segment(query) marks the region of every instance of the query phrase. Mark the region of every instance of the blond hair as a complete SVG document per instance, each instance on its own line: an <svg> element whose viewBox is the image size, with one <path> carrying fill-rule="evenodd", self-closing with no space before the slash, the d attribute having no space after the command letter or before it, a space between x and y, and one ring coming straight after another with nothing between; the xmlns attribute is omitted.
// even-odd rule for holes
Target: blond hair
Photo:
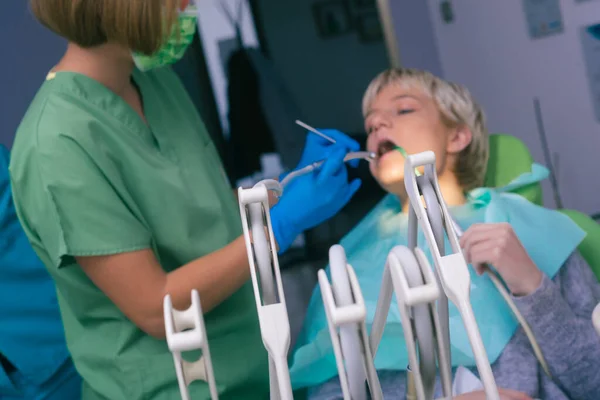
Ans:
<svg viewBox="0 0 600 400"><path fill-rule="evenodd" d="M466 126L470 130L472 137L471 143L460 152L454 171L462 188L467 191L483 185L486 171L489 154L488 134L482 109L476 102L470 93L464 86L446 81L426 71L405 68L387 70L378 75L369 85L363 98L362 108L364 118L367 115L375 98L382 90L391 85L407 85L421 89L435 101L441 114L441 119L444 124L451 128Z"/></svg>
<svg viewBox="0 0 600 400"><path fill-rule="evenodd" d="M134 51L150 55L157 51L163 42L166 35L172 28L181 0L30 0L30 8L37 19L48 28L69 41L85 48L95 47L109 42L123 45Z"/></svg>

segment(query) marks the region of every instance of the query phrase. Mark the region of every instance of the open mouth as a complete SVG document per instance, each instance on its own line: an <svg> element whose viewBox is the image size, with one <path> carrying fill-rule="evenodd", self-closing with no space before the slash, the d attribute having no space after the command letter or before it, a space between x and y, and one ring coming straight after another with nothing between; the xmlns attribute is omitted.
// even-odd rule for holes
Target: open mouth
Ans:
<svg viewBox="0 0 600 400"><path fill-rule="evenodd" d="M388 140L385 140L380 143L379 144L377 150L377 157L380 158L384 155L396 149L398 147L394 143Z"/></svg>

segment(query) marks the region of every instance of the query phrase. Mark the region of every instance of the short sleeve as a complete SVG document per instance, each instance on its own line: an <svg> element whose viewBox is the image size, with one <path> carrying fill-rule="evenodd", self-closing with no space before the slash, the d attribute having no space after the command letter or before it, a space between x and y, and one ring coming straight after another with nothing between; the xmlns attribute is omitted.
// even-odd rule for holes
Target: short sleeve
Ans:
<svg viewBox="0 0 600 400"><path fill-rule="evenodd" d="M67 266L74 263L74 257L84 256L108 255L140 250L151 246L151 235L134 203L129 197L125 186L116 168L110 164L106 158L99 158L85 149L73 138L65 136L59 136L48 147L40 150L37 157L40 180L40 187L28 187L26 191L32 196L39 198L39 204L32 206L33 212L28 218L30 223L35 227L43 246L57 267ZM34 185L34 182L20 184Z"/></svg>

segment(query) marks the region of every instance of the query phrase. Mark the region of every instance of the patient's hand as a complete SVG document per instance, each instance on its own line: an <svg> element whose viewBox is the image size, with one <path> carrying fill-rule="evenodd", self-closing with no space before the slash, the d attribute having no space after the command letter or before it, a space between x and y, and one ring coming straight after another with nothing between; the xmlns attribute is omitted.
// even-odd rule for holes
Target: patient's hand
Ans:
<svg viewBox="0 0 600 400"><path fill-rule="evenodd" d="M525 394L517 391L503 389L499 389L500 399L503 400L532 400L532 398ZM453 398L456 400L486 400L486 396L484 391L478 391L460 395Z"/></svg>
<svg viewBox="0 0 600 400"><path fill-rule="evenodd" d="M543 277L542 272L538 269L517 237L509 223L498 223L496 224L474 224L467 230L460 240L460 244L463 249L467 262L472 264L479 274L483 273L485 264L493 265L503 278L511 292L517 296L525 296L534 292L539 286Z"/></svg>

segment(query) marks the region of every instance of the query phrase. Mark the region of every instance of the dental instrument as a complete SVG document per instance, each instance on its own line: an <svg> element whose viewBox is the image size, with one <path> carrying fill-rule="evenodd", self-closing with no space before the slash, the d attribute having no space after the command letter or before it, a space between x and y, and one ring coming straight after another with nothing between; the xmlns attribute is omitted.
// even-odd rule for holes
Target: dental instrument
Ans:
<svg viewBox="0 0 600 400"><path fill-rule="evenodd" d="M336 245L331 247L329 252L332 280L331 285L324 270L318 271L318 278L327 317L329 331L333 346L341 386L344 399L361 400L367 400L367 385L372 400L383 400L383 394L374 364L374 358L369 344L366 326L366 306L354 270L347 262L343 247Z"/></svg>
<svg viewBox="0 0 600 400"><path fill-rule="evenodd" d="M499 400L499 394L483 342L475 319L470 301L470 274L456 235L451 218L439 187L435 165L435 155L431 150L421 153L408 156L405 162L405 184L410 201L410 210L409 218L416 216L420 224L433 257L435 269L444 293L457 308L461 316L467 332L479 374L485 389L486 397L491 400ZM444 229L450 243L452 253L443 256L438 245L429 216L420 200L422 192L419 186L424 187L423 183L430 185L436 195L441 213L443 225L440 229ZM419 167L424 167L425 170L423 176L419 177L422 182L420 186L414 171ZM441 321L447 328L448 319ZM449 354L449 341L447 350Z"/></svg>
<svg viewBox="0 0 600 400"><path fill-rule="evenodd" d="M436 349L444 397L448 399L451 395L451 367L450 342L448 322L448 299L440 289L441 284L437 275L433 274L430 264L417 247L418 220L412 205L409 211L408 248L400 246L392 250L388 258L384 277L371 332L372 346L375 350L380 342L391 302L392 289L394 290L400 309L409 359L407 378L407 397L414 396L419 399L432 399L435 386L436 368ZM440 203L430 181L422 177L418 169L414 167L409 175L405 165L405 182L413 179L417 182L426 205L425 209L439 252L444 253L444 242L443 221ZM417 296L418 290L425 290L432 285L438 288L434 297ZM408 283L405 285L386 279L389 273L398 281L402 278ZM396 150L402 153L406 160L408 156L402 147L396 146ZM412 327L413 323L415 327L414 335ZM419 358L417 363L417 345ZM437 340L436 347L433 340Z"/></svg>
<svg viewBox="0 0 600 400"><path fill-rule="evenodd" d="M282 185L284 186L296 177L309 173L318 168L324 163L324 160L320 160L312 163L300 169L293 171L282 180ZM369 162L376 160L376 154L372 152L360 151L358 152L352 152L347 154L344 159L344 162L346 162L358 159L363 159ZM311 132L316 134L329 141L334 144L337 144L336 140L330 137L311 126L297 119L295 123Z"/></svg>
<svg viewBox="0 0 600 400"><path fill-rule="evenodd" d="M407 399L413 396L417 399L433 399L436 373L436 351L439 356L440 373L443 391L446 399L451 393L451 374L442 336L434 334L441 331L441 322L438 314L434 312L436 303L439 299L440 293L433 271L423 252L417 248L412 251L404 246L396 246L388 256L383 277L381 290L371 331L370 344L372 351L376 353L383 334L393 294L395 293L400 314L409 357L409 364L407 370Z"/></svg>
<svg viewBox="0 0 600 400"><path fill-rule="evenodd" d="M172 301L170 295L166 295L163 301L163 311L165 323L166 341L173 356L177 378L182 400L190 400L188 386L195 380L207 381L212 400L218 400L218 395L210 353L199 295L197 290L191 290L191 304L189 308L183 311L179 311L173 308ZM189 362L182 358L182 352L190 351L202 349L202 354L196 362Z"/></svg>
<svg viewBox="0 0 600 400"><path fill-rule="evenodd" d="M283 188L279 182L272 180L258 182L253 188L247 189L238 188L238 196L244 236L261 332L263 343L269 355L269 371L271 400L293 400L292 390L287 362L287 355L290 344L290 326L282 283L268 203L268 190L275 191L278 195L282 194ZM264 225L266 220L266 230Z"/></svg>
<svg viewBox="0 0 600 400"><path fill-rule="evenodd" d="M417 249L413 255L405 246L397 246L390 253L386 262L383 278L383 283L370 335L367 341L362 335L362 326L366 326L366 312L363 308L364 301L352 268L346 261L345 253L343 247L336 245L330 249L330 266L333 294L324 270L319 270L319 281L329 329L334 351L344 399L361 400L367 398L367 385L372 399L379 399L380 384L377 375L365 374L365 371L375 370L374 361L383 333L392 298L392 293L396 293L399 311L403 321L405 338L409 352L410 364L407 379L407 398L432 399L435 380L434 330L432 322L440 332L440 323L437 314L433 313L435 302L439 297L439 287L436 283L432 270L421 250ZM445 393L450 393L451 378L449 368L443 371L445 386ZM437 352L443 356L440 365L446 365L444 348L440 337L437 337ZM417 360L417 352L421 361L421 369ZM333 313L343 313L343 318ZM426 380L428 384L424 387L422 380ZM416 369L412 373L411 366Z"/></svg>
<svg viewBox="0 0 600 400"><path fill-rule="evenodd" d="M291 172L283 178L281 182L282 186L286 186L290 181L299 176L309 173L323 165L324 160L320 160L322 161L317 161L297 170ZM375 158L375 154L371 152L361 151L357 152L352 152L347 154L344 158L344 162L351 161L357 159L363 159L372 162Z"/></svg>
<svg viewBox="0 0 600 400"><path fill-rule="evenodd" d="M334 144L338 143L332 138L323 133L307 124L299 120L296 120L295 123L300 126L308 130L313 133L314 133L323 138L329 141Z"/></svg>

